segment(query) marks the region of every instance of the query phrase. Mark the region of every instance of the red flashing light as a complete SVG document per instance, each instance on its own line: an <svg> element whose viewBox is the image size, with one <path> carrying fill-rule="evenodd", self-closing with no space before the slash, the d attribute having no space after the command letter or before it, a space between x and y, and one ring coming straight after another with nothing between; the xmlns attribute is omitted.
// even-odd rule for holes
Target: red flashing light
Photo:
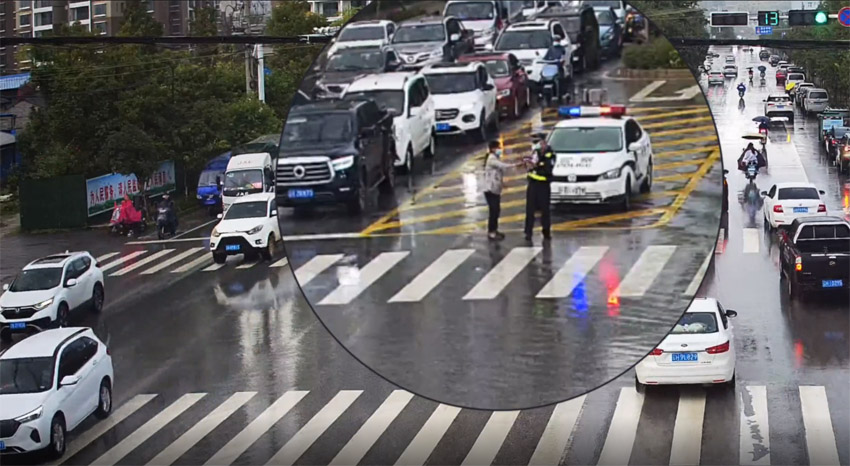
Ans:
<svg viewBox="0 0 850 466"><path fill-rule="evenodd" d="M622 116L626 114L626 107L622 105L612 105L610 106L603 106L599 107L599 111L600 115L607 116L617 117Z"/></svg>
<svg viewBox="0 0 850 466"><path fill-rule="evenodd" d="M658 348L654 348L649 354L649 355L654 356L658 356L662 354L664 352L660 349Z"/></svg>
<svg viewBox="0 0 850 466"><path fill-rule="evenodd" d="M773 212L778 213L782 213L784 212L782 206L780 205L775 205L773 208Z"/></svg>
<svg viewBox="0 0 850 466"><path fill-rule="evenodd" d="M717 354L724 353L728 351L729 351L730 347L729 341L728 341L724 343L723 344L712 347L707 348L706 351L709 354Z"/></svg>

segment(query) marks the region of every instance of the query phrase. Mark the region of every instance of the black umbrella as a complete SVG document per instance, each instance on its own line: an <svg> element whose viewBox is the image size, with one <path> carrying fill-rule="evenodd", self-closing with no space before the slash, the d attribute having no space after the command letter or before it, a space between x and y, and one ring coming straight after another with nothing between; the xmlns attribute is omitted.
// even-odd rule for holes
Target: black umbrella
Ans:
<svg viewBox="0 0 850 466"><path fill-rule="evenodd" d="M766 67L762 65L757 67L758 70L763 72L766 71Z"/></svg>
<svg viewBox="0 0 850 466"><path fill-rule="evenodd" d="M765 116L758 116L756 117L755 117L751 120L760 123L764 122L765 123L769 123L771 119Z"/></svg>

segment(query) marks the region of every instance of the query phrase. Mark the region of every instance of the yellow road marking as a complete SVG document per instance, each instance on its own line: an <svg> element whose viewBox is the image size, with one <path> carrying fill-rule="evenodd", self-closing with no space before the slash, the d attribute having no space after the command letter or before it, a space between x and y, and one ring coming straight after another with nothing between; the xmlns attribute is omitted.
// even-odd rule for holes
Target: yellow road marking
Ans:
<svg viewBox="0 0 850 466"><path fill-rule="evenodd" d="M711 146L705 146L694 148L685 149L672 151L668 151L653 153L653 159L666 158L670 158L681 155L687 155L714 151L719 146L713 145Z"/></svg>
<svg viewBox="0 0 850 466"><path fill-rule="evenodd" d="M690 173L673 175L667 176L655 177L653 181L656 182L669 182L678 181L689 180L693 177L696 172L692 172Z"/></svg>
<svg viewBox="0 0 850 466"><path fill-rule="evenodd" d="M695 106L682 106L660 107L633 107L627 108L627 116L630 115L634 116L643 113L650 113L656 111L668 111L665 113L656 114L658 118L665 116L675 116L684 114L701 113L708 112L708 108L705 104ZM505 137L515 136L521 132L526 131L534 125L533 121L523 122L518 128L501 134ZM559 121L559 116L556 109L545 108L539 113L543 119L547 117L552 121ZM649 116L636 117L640 121L651 118ZM668 112L671 110L676 110L678 111Z"/></svg>
<svg viewBox="0 0 850 466"><path fill-rule="evenodd" d="M673 124L681 124L702 122L709 121L713 121L713 118L709 116L710 117L689 118L691 119L675 120L667 121L659 123L654 123L646 125L643 125L643 128L648 130L651 129L670 126ZM651 133L652 136L656 133Z"/></svg>
<svg viewBox="0 0 850 466"><path fill-rule="evenodd" d="M669 135L689 133L695 132L710 131L714 132L715 128L713 125L705 125L696 127L684 128L666 131L656 132L650 133L650 137L664 136Z"/></svg>
<svg viewBox="0 0 850 466"><path fill-rule="evenodd" d="M702 142L717 141L717 134L711 134L713 135L693 138L689 138L666 141L656 143L652 143L652 148L666 147L677 146L687 144Z"/></svg>
<svg viewBox="0 0 850 466"><path fill-rule="evenodd" d="M665 118L675 116L695 114L704 113L710 113L709 107L705 106L705 107L688 110L678 111L666 113L653 114L646 116L637 117L636 119L640 122Z"/></svg>
<svg viewBox="0 0 850 466"><path fill-rule="evenodd" d="M682 191L673 202L668 211L656 222L658 226L663 226L670 222L675 215L682 206L693 190L695 190L699 182L708 172L714 165L720 156L720 150L715 150L692 177L688 184L684 187Z"/></svg>
<svg viewBox="0 0 850 466"><path fill-rule="evenodd" d="M681 167L685 166L698 165L702 164L706 159L697 159L695 160L689 160L656 165L654 168L656 170L661 170L672 169Z"/></svg>

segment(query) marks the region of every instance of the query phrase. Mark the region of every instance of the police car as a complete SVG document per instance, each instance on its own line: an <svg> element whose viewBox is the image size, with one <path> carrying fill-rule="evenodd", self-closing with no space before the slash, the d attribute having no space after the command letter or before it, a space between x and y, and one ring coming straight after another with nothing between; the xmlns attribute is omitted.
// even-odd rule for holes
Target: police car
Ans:
<svg viewBox="0 0 850 466"><path fill-rule="evenodd" d="M653 159L650 137L635 119L626 116L626 106L601 106L597 107L573 106L559 108L559 115L566 118L556 124L547 139L548 145L556 155L551 182L551 202L556 203L591 204L616 203L624 210L630 210L632 197L639 192L650 192L653 180Z"/></svg>

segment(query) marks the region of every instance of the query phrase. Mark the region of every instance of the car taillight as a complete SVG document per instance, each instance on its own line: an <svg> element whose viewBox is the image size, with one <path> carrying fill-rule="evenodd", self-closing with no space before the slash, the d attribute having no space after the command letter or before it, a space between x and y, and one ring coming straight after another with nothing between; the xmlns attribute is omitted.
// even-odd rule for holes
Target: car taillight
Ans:
<svg viewBox="0 0 850 466"><path fill-rule="evenodd" d="M820 204L817 211L818 213L825 212L826 212L826 208L824 204Z"/></svg>
<svg viewBox="0 0 850 466"><path fill-rule="evenodd" d="M106 354L111 356L111 353L108 347L106 349Z"/></svg>
<svg viewBox="0 0 850 466"><path fill-rule="evenodd" d="M706 351L709 354L716 354L723 353L729 351L730 345L729 341L728 341L724 343L723 344L707 348Z"/></svg>
<svg viewBox="0 0 850 466"><path fill-rule="evenodd" d="M780 205L775 205L773 208L773 212L778 213L782 213L784 212L782 206Z"/></svg>
<svg viewBox="0 0 850 466"><path fill-rule="evenodd" d="M799 272L802 271L803 268L802 263L802 258L798 256L798 257L795 258L795 270Z"/></svg>
<svg viewBox="0 0 850 466"><path fill-rule="evenodd" d="M648 354L652 356L657 356L662 354L663 352L661 349L657 348L655 348Z"/></svg>

